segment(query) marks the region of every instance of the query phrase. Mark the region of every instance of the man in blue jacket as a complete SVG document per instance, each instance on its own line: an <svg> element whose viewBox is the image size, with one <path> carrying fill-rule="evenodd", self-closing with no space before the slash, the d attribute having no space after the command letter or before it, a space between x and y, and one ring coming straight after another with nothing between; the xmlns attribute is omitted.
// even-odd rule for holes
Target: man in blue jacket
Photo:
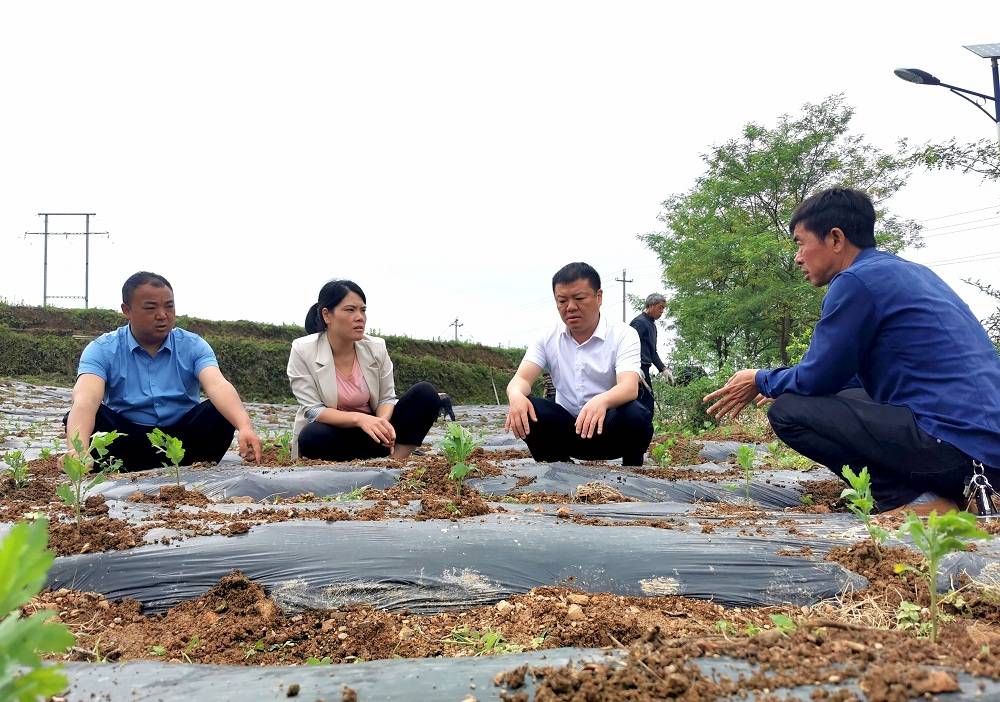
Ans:
<svg viewBox="0 0 1000 702"><path fill-rule="evenodd" d="M977 471L998 487L1000 480L1000 357L969 307L930 269L874 248L875 210L869 198L860 191L834 187L806 198L793 214L789 227L798 249L795 261L813 286L830 285L809 348L799 364L789 368L740 370L722 388L704 397L715 417L736 416L749 402L775 399L767 414L775 434L793 449L839 473L842 466L868 467L878 512L906 507L922 514L966 505L962 485Z"/></svg>

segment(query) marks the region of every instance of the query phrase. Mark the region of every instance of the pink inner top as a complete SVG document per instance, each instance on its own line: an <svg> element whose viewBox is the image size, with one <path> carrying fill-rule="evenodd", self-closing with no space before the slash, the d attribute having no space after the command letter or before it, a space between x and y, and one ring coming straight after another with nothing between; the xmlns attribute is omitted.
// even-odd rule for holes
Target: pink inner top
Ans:
<svg viewBox="0 0 1000 702"><path fill-rule="evenodd" d="M344 376L338 369L336 373L338 396L337 409L343 411L361 412L367 414L372 414L369 406L370 392L361 370L356 356L350 376Z"/></svg>

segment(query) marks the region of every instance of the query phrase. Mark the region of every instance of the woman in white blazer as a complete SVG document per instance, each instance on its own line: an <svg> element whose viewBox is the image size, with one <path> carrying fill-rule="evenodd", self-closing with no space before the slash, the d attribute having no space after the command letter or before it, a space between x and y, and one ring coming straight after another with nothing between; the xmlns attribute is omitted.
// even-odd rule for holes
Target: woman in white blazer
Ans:
<svg viewBox="0 0 1000 702"><path fill-rule="evenodd" d="M444 405L450 413L450 401L427 382L419 382L396 400L392 362L388 356L384 339L366 336L366 299L361 287L349 280L335 280L325 284L307 315L305 324L308 335L294 340L287 368L292 391L299 404L293 428L292 452L294 457L340 461L381 457L405 458L422 442Z"/></svg>

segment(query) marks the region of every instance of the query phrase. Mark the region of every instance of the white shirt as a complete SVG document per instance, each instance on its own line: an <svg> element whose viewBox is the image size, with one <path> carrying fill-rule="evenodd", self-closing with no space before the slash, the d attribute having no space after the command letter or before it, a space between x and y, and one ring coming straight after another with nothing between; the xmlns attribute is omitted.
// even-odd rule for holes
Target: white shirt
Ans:
<svg viewBox="0 0 1000 702"><path fill-rule="evenodd" d="M602 314L593 335L580 345L562 323L528 347L524 359L549 370L556 392L556 402L576 417L590 398L610 389L617 384L617 374L628 371L641 375L640 358L640 339L634 328L625 324L609 323Z"/></svg>

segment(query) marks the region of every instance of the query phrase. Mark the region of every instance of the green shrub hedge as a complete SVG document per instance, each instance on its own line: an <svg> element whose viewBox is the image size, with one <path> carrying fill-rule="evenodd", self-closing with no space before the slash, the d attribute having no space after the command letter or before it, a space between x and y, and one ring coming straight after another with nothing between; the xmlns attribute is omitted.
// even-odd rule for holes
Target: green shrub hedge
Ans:
<svg viewBox="0 0 1000 702"><path fill-rule="evenodd" d="M505 349L497 350L486 347L471 347L470 362L462 361L462 345L388 337L398 342L388 346L394 363L397 393L401 394L416 382L426 380L451 395L456 404L495 404L493 382L501 399L505 402L504 388L514 372L523 352ZM216 353L222 371L247 401L284 403L293 401L285 374L291 342L213 335L204 336ZM67 386L73 385L80 355L90 339L74 339L67 331L60 334L36 331L14 331L0 327L0 376L21 377L44 377ZM517 361L507 361L507 357L516 357Z"/></svg>

